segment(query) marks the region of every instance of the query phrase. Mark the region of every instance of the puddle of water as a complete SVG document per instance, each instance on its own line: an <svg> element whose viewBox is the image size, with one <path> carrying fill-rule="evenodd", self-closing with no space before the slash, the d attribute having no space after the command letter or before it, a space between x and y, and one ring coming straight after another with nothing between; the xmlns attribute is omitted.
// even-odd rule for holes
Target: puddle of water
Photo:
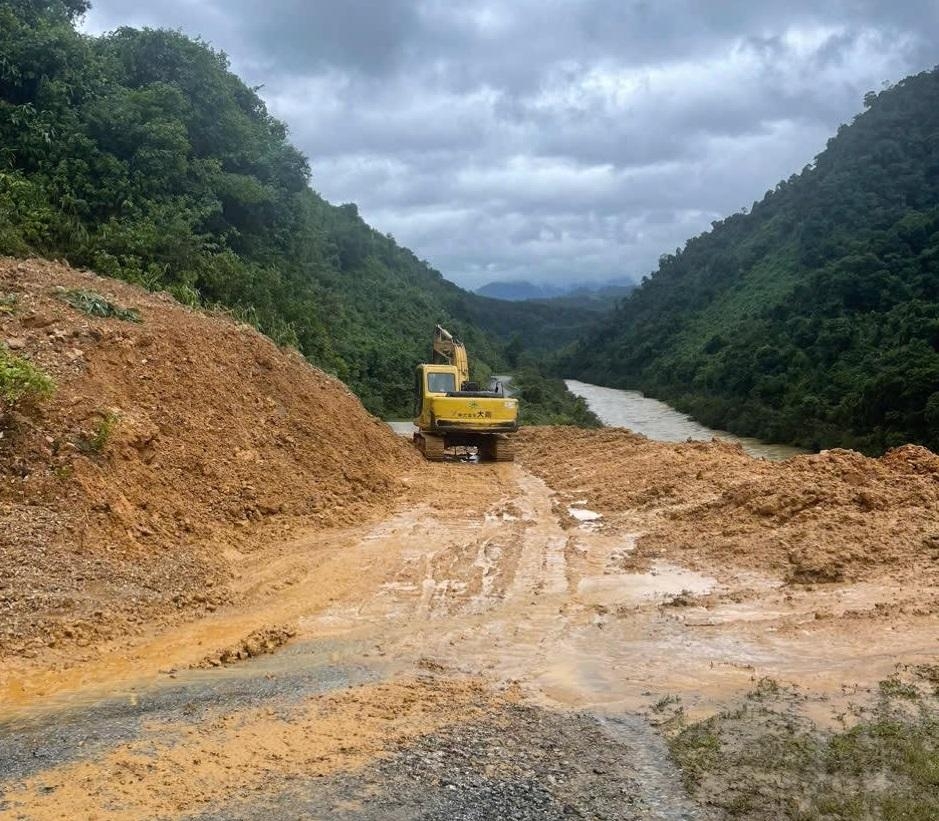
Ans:
<svg viewBox="0 0 939 821"><path fill-rule="evenodd" d="M577 508L573 507L568 507L568 514L580 522L590 522L598 520L602 518L602 514L588 509Z"/></svg>
<svg viewBox="0 0 939 821"><path fill-rule="evenodd" d="M688 607L680 614L682 623L688 627L708 627L722 625L730 625L748 622L773 622L781 619L794 617L798 613L793 609L767 609L757 604L722 604L708 609L697 607ZM807 620L815 617L810 614L803 617Z"/></svg>
<svg viewBox="0 0 939 821"><path fill-rule="evenodd" d="M694 594L702 594L710 592L717 584L716 579L679 567L665 563L658 563L649 571L644 573L624 574L611 574L596 576L586 576L580 580L577 590L580 597L588 604L614 605L646 602L650 600L689 591Z"/></svg>

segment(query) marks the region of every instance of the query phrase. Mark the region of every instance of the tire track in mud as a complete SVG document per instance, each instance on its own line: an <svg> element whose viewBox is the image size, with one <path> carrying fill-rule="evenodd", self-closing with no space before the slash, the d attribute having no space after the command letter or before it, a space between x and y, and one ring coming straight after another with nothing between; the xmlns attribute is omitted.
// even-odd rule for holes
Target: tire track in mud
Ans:
<svg viewBox="0 0 939 821"><path fill-rule="evenodd" d="M154 687L152 677L136 681L133 702L89 697L69 713L66 732L43 739L65 714L52 710L31 729L0 727L0 817L49 818L79 772L86 789L111 797L102 818L140 817L156 793L132 785L151 782L150 766L172 786L180 778L187 801L159 810L165 817L248 818L307 809L338 818L485 817L561 818L567 807L600 818L704 818L688 799L660 737L641 714L659 695L682 693L691 711L747 689L756 675L818 674L819 648L841 654L837 676L848 676L852 645L825 645L827 621L815 618L819 601L857 609L879 594L876 585L805 591L781 590L777 581L716 568L713 579L661 561L631 571L636 520L576 522L548 485L519 466L430 466L425 498L383 521L285 551L297 580L288 590L265 584L272 592L253 617L221 613L216 631L193 628L192 636L222 634L228 619L247 628L262 618L297 624L298 638L277 654L226 670L180 672L171 689ZM327 739L323 723L306 721L303 713L325 688L356 703L356 683L399 685L395 697L367 703ZM238 785L220 769L203 791L185 783L205 777L203 748L253 776ZM119 771L131 793L106 793L106 783ZM179 738L190 759L170 753L170 738ZM316 761L304 753L307 740L321 745ZM467 679L481 676L473 696L465 698ZM855 659L880 650L875 636ZM246 745L241 727L248 727L257 743ZM131 752L132 770L115 763ZM682 607L665 606L681 592ZM16 791L25 777L30 785L25 795ZM367 745L355 740L367 728Z"/></svg>
<svg viewBox="0 0 939 821"><path fill-rule="evenodd" d="M409 796L410 808L424 817L456 817L475 808L484 817L551 818L575 810L605 818L691 818L655 809L660 801L646 802L644 784L630 778L638 736L627 745L609 735L594 716L479 696L465 709L447 694L464 675L484 671L496 686L544 664L569 625L562 608L572 591L567 555L569 540L545 483L513 465L502 470L507 492L485 515L447 512L425 507L404 512L360 533L344 559L368 576L367 584L354 587L357 599L342 598L300 619L301 635L296 645L238 668L181 675L177 685L160 695L143 688L129 700L91 701L70 711L69 730L43 746L41 738L60 723L61 713L2 734L5 764L0 765L0 817L52 818L63 801L88 808L103 802L102 818L130 818L157 811L167 817L191 816L198 805L216 804L206 817L254 817L245 793L260 785L261 806L300 807L295 785L314 772L303 799L309 807L332 796L352 808L361 779L348 774L361 727L350 723L350 742L323 740L325 760L315 763L300 752L289 726L311 727L302 717L316 691L334 687L340 699L357 692L352 684L390 676L391 683L441 657L441 671L378 712L405 715L426 700L425 718L392 730L362 714L370 741L361 759L374 778L369 787L385 815L352 810L329 817L412 817L396 797L402 778L427 777ZM443 749L460 765L435 776L427 766L428 756ZM508 743L513 753L501 771L491 729L501 726L500 744ZM169 783L180 797L175 804L161 802L151 785ZM324 653L310 639L323 632L332 636ZM545 763L545 749L555 750L548 758L578 762L564 766ZM226 762L206 773L205 756ZM229 767L245 771L243 782L230 780ZM246 733L255 749L244 749Z"/></svg>
<svg viewBox="0 0 939 821"><path fill-rule="evenodd" d="M486 671L500 680L525 680L537 691L537 676L550 666L563 640L571 641L571 612L582 617L589 609L572 599L577 589L578 576L569 565L566 555L575 536L563 525L552 491L538 478L516 467L516 494L505 498L488 513L475 541L446 545L424 555L421 599L409 627L420 635L419 646L423 654L466 671ZM578 720L599 727L600 749L628 751L630 773L639 773L642 777L627 779L630 802L598 817L684 819L703 817L685 793L662 740L644 718L636 714L597 716L583 712ZM472 585L455 583L453 576L463 572L469 575L477 570L481 577L476 594L465 594ZM587 541L598 537L592 526L574 532ZM628 551L633 540L629 535L625 540L614 539L615 549ZM386 589L393 597L410 586L405 583ZM531 817L554 817L546 805ZM486 533L486 524L501 523L494 536ZM560 716L575 714L548 708L549 713ZM457 527L450 535L468 535ZM464 817L488 818L496 815L469 815ZM462 817L452 812L439 817ZM423 630L420 621L433 625ZM529 818L523 813L511 817ZM418 531L411 535L421 541Z"/></svg>

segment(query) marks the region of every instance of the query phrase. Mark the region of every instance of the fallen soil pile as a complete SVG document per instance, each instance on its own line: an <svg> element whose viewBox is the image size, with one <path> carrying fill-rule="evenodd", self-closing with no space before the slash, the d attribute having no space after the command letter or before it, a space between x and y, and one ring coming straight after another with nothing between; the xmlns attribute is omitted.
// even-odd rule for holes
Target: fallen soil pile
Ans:
<svg viewBox="0 0 939 821"><path fill-rule="evenodd" d="M917 445L898 448L875 460L851 451L835 450L773 462L751 458L739 446L719 441L675 444L655 442L622 429L585 430L557 428L527 428L519 435L518 446L522 462L570 500L583 497L601 513L624 515L635 530L644 534L638 544L637 557L668 556L686 564L713 567L715 562L781 573L789 582L802 583L855 580L886 571L935 573L939 563L939 456Z"/></svg>
<svg viewBox="0 0 939 821"><path fill-rule="evenodd" d="M30 411L0 412L0 652L33 655L41 648L118 636L173 613L211 610L227 599L228 557L246 552L300 528L341 526L385 510L401 492L400 471L418 458L410 447L369 414L343 384L312 367L297 352L282 350L250 327L185 308L168 297L53 263L0 259L0 348L33 364L55 380L53 395Z"/></svg>

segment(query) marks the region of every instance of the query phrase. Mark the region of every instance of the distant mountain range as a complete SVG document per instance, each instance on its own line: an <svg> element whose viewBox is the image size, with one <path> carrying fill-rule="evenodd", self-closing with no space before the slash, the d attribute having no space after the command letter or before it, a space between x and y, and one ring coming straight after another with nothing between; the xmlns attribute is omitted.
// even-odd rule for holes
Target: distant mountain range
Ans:
<svg viewBox="0 0 939 821"><path fill-rule="evenodd" d="M564 284L534 283L524 280L490 282L475 290L475 294L506 301L549 300L560 298L579 297L581 301L609 303L627 294L637 286L634 282L626 278L617 279L594 283L577 282Z"/></svg>

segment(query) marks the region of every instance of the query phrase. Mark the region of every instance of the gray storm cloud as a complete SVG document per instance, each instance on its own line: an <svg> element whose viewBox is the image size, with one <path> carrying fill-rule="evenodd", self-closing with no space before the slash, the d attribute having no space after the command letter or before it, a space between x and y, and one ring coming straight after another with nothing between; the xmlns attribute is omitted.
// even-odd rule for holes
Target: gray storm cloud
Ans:
<svg viewBox="0 0 939 821"><path fill-rule="evenodd" d="M460 284L473 288L489 280L586 281L645 274L658 259L719 218L749 205L775 184L812 160L838 126L860 110L863 93L939 62L939 5L931 0L886 3L858 0L835 2L614 2L610 0L527 0L453 3L448 0L266 0L166 0L97 0L84 25L95 34L124 25L178 28L227 52L236 71L261 90L272 111L289 125L293 141L310 157L316 189L333 202L355 201L369 223L395 237Z"/></svg>

